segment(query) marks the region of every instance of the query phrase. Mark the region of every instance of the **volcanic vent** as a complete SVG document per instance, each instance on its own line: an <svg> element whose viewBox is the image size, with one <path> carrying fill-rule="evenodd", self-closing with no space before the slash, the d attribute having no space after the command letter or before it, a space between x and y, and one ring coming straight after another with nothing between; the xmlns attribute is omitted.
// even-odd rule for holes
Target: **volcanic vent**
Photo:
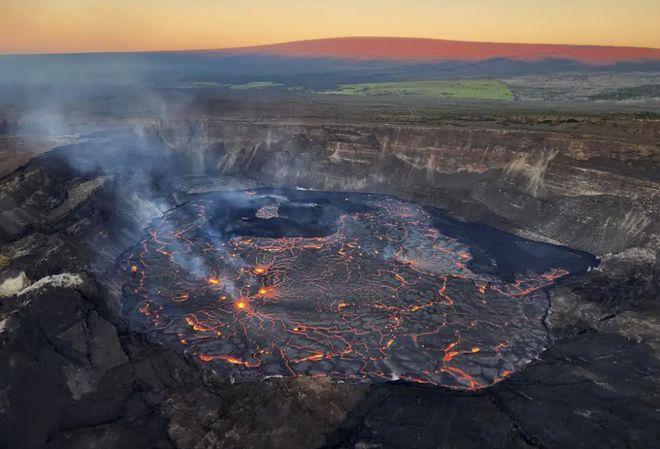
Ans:
<svg viewBox="0 0 660 449"><path fill-rule="evenodd" d="M272 376L325 376L348 381L384 381L399 379L465 389L477 389L495 383L526 364L546 347L547 336L543 321L549 303L542 289L570 272L587 268L585 255L499 233L485 236L485 228L462 235L462 224L437 211L389 197L360 194L259 190L203 195L169 212L155 222L138 246L121 260L119 268L125 272L124 312L130 321L163 342L175 345L204 363L212 363L217 372L237 379L252 380ZM478 245L488 237L489 249Z"/></svg>

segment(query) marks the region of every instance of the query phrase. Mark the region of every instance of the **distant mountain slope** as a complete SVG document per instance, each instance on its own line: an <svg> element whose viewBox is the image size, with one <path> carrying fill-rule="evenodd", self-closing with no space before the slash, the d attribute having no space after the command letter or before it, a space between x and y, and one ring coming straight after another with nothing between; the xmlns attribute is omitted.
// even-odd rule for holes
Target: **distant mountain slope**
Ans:
<svg viewBox="0 0 660 449"><path fill-rule="evenodd" d="M473 61L497 58L502 58L527 61L535 61L545 59L565 59L591 64L610 64L623 61L652 60L660 60L660 49L627 47L540 44L520 44L473 42L416 38L381 37L348 37L340 38L309 40L268 45L218 50L222 53L296 57L324 57L354 59L381 60L433 61L450 60Z"/></svg>
<svg viewBox="0 0 660 449"><path fill-rule="evenodd" d="M611 74L645 74L641 94L630 91L608 93L616 96L634 94L646 98L649 92L656 92L657 76L660 72L660 49L555 45L481 43L405 38L340 38L221 50L130 53L65 54L55 55L0 55L0 85L65 85L74 87L110 84L145 84L153 87L176 86L180 87L203 86L241 85L316 91L342 91L342 85L412 81L479 79L499 80L523 76L554 76L570 74L587 76ZM637 87L636 83L620 84L612 81L612 89ZM570 81L584 87L586 81Z"/></svg>

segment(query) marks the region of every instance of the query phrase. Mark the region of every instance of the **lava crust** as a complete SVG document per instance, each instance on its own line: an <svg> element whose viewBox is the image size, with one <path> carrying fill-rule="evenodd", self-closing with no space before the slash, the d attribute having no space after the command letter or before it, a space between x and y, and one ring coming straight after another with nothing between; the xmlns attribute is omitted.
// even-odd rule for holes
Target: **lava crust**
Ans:
<svg viewBox="0 0 660 449"><path fill-rule="evenodd" d="M384 196L293 191L276 192L264 190L202 195L169 212L155 222L140 243L120 260L119 267L125 274L123 310L131 323L160 341L175 345L204 363L212 363L218 373L240 380L255 380L270 376L329 376L337 380L378 382L400 379L461 389L479 389L497 382L528 363L547 347L548 339L544 321L549 302L543 288L574 270L559 264L580 257L567 250L551 247L558 255L555 266L538 273L523 267L509 279L475 263L475 253L484 251L445 231L433 219L434 212L415 204ZM548 245L526 241L536 247L529 254ZM497 265L497 256L492 256L491 265Z"/></svg>

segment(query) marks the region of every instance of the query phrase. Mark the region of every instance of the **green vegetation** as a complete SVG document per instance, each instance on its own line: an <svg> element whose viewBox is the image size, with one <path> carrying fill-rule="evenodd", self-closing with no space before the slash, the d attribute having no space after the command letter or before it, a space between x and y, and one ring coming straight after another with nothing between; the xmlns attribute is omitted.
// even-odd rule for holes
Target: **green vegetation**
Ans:
<svg viewBox="0 0 660 449"><path fill-rule="evenodd" d="M434 80L341 84L337 89L315 92L319 94L349 96L374 96L439 98L454 99L493 100L514 100L514 94L504 82L493 79L483 79L481 80ZM185 82L176 84L180 88L217 88L241 91L278 88L284 91L297 92L314 92L307 87L300 85L287 86L273 81L254 81L241 84L237 83L207 82Z"/></svg>
<svg viewBox="0 0 660 449"><path fill-rule="evenodd" d="M269 81L260 81L258 82L251 82L244 84L232 84L228 86L230 89L235 90L260 89L271 87L278 87L283 85L281 84Z"/></svg>
<svg viewBox="0 0 660 449"><path fill-rule="evenodd" d="M411 81L393 82L348 84L340 85L338 90L321 92L325 94L369 96L399 96L406 95L427 97L444 98L491 100L513 100L513 94L505 83L498 80L431 80L427 81Z"/></svg>

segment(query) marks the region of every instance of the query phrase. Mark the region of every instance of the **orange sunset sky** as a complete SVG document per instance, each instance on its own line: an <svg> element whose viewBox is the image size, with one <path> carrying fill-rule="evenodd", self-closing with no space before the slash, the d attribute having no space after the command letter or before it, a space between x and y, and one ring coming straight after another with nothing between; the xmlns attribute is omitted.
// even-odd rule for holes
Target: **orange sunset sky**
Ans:
<svg viewBox="0 0 660 449"><path fill-rule="evenodd" d="M261 0L239 1L213 0L0 0L0 53L51 53L113 51L203 49L255 45L296 40L343 36L407 36L493 42L561 43L652 47L660 49L660 0L377 0L324 0Z"/></svg>

